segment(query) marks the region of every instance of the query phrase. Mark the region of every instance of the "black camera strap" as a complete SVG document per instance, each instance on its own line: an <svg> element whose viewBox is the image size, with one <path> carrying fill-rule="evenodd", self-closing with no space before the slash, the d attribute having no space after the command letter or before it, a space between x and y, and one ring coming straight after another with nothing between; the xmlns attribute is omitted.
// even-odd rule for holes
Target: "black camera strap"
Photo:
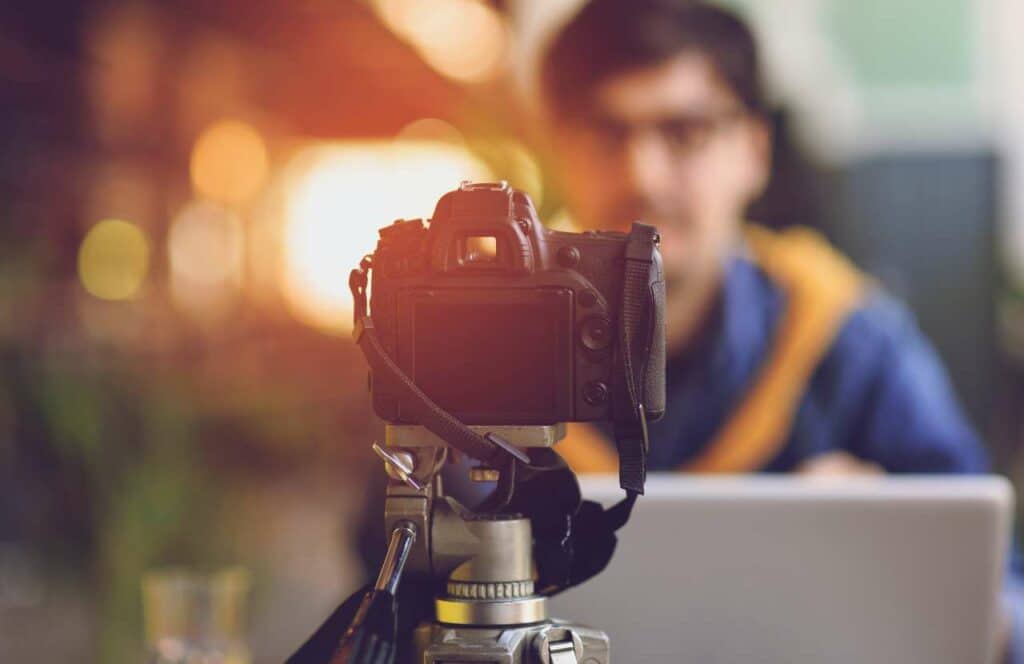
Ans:
<svg viewBox="0 0 1024 664"><path fill-rule="evenodd" d="M437 404L425 394L388 354L380 340L367 309L366 289L368 282L368 271L373 267L370 257L364 257L359 267L350 273L350 286L354 299L354 337L373 371L389 377L403 388L409 398L402 401L411 409L414 419L440 438L471 457L496 468L503 466L509 455L523 462L530 461L525 454L496 435L490 434L485 437L474 431Z"/></svg>
<svg viewBox="0 0 1024 664"><path fill-rule="evenodd" d="M633 223L627 242L624 257L624 275L621 311L619 321L620 350L617 361L622 364L617 374L616 397L613 401L613 430L619 457L619 472L620 486L629 494L643 494L646 475L648 443L647 420L641 386L645 383L646 362L638 362L636 358L645 358L650 348L650 333L642 334L651 329L650 318L653 305L650 288L650 276L658 239L656 228L645 224Z"/></svg>

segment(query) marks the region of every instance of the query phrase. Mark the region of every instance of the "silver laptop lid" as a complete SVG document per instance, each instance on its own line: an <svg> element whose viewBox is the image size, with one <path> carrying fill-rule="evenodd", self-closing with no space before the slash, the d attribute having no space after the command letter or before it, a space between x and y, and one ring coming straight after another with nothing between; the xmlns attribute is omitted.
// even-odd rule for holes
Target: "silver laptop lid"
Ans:
<svg viewBox="0 0 1024 664"><path fill-rule="evenodd" d="M628 524L620 533L618 549L608 568L598 577L553 599L550 614L606 630L611 637L613 661L788 664L885 662L947 664L987 661L998 614L997 606L1013 504L1011 485L997 477L806 478L750 476L717 478L653 475ZM622 497L615 476L592 476L581 479L584 496L607 504Z"/></svg>

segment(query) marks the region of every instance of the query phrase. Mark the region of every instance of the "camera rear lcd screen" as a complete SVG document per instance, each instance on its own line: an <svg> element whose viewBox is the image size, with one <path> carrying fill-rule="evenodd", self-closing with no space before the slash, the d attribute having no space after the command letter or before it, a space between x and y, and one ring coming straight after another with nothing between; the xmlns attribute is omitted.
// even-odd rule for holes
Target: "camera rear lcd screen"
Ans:
<svg viewBox="0 0 1024 664"><path fill-rule="evenodd" d="M464 290L450 299L442 296L420 299L414 304L413 341L413 379L439 405L473 423L508 424L543 424L552 423L559 394L571 391L571 296L563 291L550 291L542 297L535 291L529 301L503 301L501 297L468 296Z"/></svg>

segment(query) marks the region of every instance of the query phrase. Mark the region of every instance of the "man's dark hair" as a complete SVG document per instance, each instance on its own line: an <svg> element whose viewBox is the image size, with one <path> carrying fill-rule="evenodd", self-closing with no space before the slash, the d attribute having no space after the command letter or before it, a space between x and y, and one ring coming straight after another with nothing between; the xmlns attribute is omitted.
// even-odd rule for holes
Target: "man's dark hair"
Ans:
<svg viewBox="0 0 1024 664"><path fill-rule="evenodd" d="M757 49L752 33L742 20L728 10L700 0L590 0L556 37L547 50L542 64L541 81L545 98L557 114L572 118L589 108L591 95L596 87L611 76L633 69L659 64L677 55L692 52L706 57L718 75L750 112L766 115L760 76Z"/></svg>

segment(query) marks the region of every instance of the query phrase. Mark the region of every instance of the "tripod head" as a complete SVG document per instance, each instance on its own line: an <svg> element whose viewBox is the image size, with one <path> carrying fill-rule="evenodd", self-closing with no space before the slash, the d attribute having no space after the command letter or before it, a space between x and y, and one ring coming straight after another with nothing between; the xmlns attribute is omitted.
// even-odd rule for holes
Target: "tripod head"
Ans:
<svg viewBox="0 0 1024 664"><path fill-rule="evenodd" d="M374 444L374 450L384 461L389 480L385 508L385 519L388 532L403 522L412 523L421 534L410 557L409 570L446 580L448 592L455 604L438 604L438 614L465 611L474 616L474 622L491 620L485 604L461 605L460 600L485 601L491 599L516 600L534 595L532 547L533 538L529 516L515 510L523 501L516 494L528 477L519 468L531 469L533 473L549 472L530 465L528 453L510 457L511 461L499 469L482 463L468 469L469 481L495 483L492 496L473 512L445 492L443 471L450 452L446 443L423 427L411 425L386 425L385 446ZM524 426L489 427L481 434L497 436L516 449L548 450L564 436L565 425L532 427ZM540 602L519 602L519 606L527 623L542 619ZM509 606L501 609L502 624L509 624Z"/></svg>
<svg viewBox="0 0 1024 664"><path fill-rule="evenodd" d="M502 470L481 464L471 468L459 467L473 481L499 484L483 505L487 509L469 510L445 493L443 470L450 451L444 442L420 426L386 425L385 446L374 445L374 450L384 460L389 479L385 509L387 528L397 533L410 528L421 534L409 555L409 571L437 580L434 601L435 622L425 622L416 630L416 662L447 662L451 656L471 648L476 655L488 654L484 661L583 661L584 657L606 663L608 655L608 638L600 631L548 620L546 596L540 592L538 580L554 590L556 586L537 572L534 550L550 560L560 559L564 570L574 551L562 544L572 539L573 516L579 511L580 496L571 472L559 465L547 468L516 460L503 471L513 475L512 492L500 488ZM492 427L487 432L537 457L546 457L565 432L565 425ZM546 491L547 520L519 512L516 508L537 509L517 491L544 474L559 473L562 499ZM532 521L539 522L542 537L535 537ZM552 557L551 547L562 550ZM552 528L552 524L565 524L565 528ZM612 546L603 548L610 555Z"/></svg>

